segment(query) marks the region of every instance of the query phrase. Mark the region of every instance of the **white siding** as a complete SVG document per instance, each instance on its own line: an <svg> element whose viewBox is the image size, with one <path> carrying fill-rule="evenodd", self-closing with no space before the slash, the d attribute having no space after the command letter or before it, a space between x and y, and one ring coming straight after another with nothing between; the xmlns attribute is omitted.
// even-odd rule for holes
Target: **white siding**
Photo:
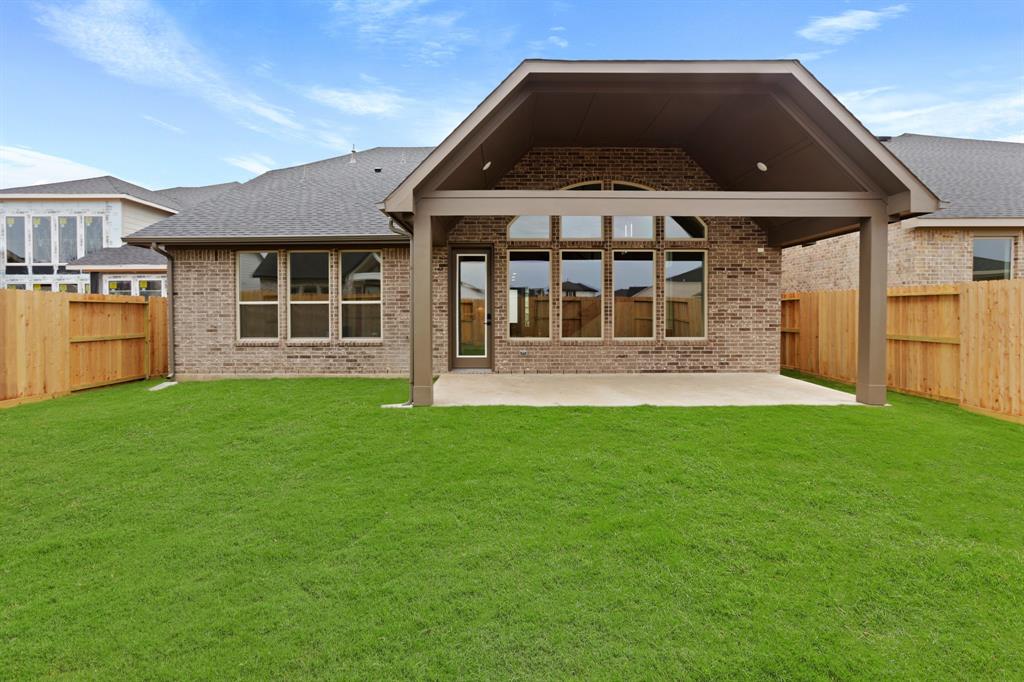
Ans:
<svg viewBox="0 0 1024 682"><path fill-rule="evenodd" d="M123 203L122 211L123 217L121 225L121 238L125 237L172 214L164 211L132 202L127 201Z"/></svg>

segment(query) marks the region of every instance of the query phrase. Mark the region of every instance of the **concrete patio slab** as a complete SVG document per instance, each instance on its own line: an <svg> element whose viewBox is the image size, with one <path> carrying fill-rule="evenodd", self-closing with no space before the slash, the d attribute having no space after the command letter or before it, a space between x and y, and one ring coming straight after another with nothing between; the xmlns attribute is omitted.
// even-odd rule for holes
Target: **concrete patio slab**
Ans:
<svg viewBox="0 0 1024 682"><path fill-rule="evenodd" d="M777 374L755 373L649 374L503 374L449 373L441 375L434 385L434 405L441 406L514 405L519 406L635 406L639 405L674 406L860 405L851 394Z"/></svg>

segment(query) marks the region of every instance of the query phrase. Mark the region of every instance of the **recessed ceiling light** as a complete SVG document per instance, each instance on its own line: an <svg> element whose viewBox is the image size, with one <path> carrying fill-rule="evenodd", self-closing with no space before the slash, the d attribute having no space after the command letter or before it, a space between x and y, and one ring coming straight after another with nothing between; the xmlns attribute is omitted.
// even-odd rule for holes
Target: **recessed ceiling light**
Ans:
<svg viewBox="0 0 1024 682"><path fill-rule="evenodd" d="M766 172L768 169L768 165L763 162L760 161L756 163L756 169L762 172Z"/></svg>
<svg viewBox="0 0 1024 682"><path fill-rule="evenodd" d="M485 162L482 168L483 171L488 171L492 164L491 161L486 161L488 162Z"/></svg>

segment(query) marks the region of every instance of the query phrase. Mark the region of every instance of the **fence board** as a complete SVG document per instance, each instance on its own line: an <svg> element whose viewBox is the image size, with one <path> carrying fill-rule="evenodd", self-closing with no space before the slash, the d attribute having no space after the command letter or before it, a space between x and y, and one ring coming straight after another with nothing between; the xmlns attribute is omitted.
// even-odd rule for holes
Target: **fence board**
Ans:
<svg viewBox="0 0 1024 682"><path fill-rule="evenodd" d="M0 407L67 394L72 391L131 380L167 372L167 304L165 299L8 290L0 292Z"/></svg>
<svg viewBox="0 0 1024 682"><path fill-rule="evenodd" d="M887 331L887 384L895 390L958 403L967 408L1016 419L1024 418L1024 280L929 286L895 287L888 290ZM781 366L848 382L856 381L857 343L857 291L824 291L785 293L782 298Z"/></svg>

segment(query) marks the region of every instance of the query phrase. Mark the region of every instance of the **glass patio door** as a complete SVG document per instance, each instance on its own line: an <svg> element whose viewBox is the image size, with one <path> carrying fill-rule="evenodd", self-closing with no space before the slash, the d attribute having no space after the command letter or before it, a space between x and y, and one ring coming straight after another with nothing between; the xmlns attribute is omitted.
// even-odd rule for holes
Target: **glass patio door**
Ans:
<svg viewBox="0 0 1024 682"><path fill-rule="evenodd" d="M452 311L452 368L491 368L491 322L490 263L489 252L458 250L453 252Z"/></svg>

